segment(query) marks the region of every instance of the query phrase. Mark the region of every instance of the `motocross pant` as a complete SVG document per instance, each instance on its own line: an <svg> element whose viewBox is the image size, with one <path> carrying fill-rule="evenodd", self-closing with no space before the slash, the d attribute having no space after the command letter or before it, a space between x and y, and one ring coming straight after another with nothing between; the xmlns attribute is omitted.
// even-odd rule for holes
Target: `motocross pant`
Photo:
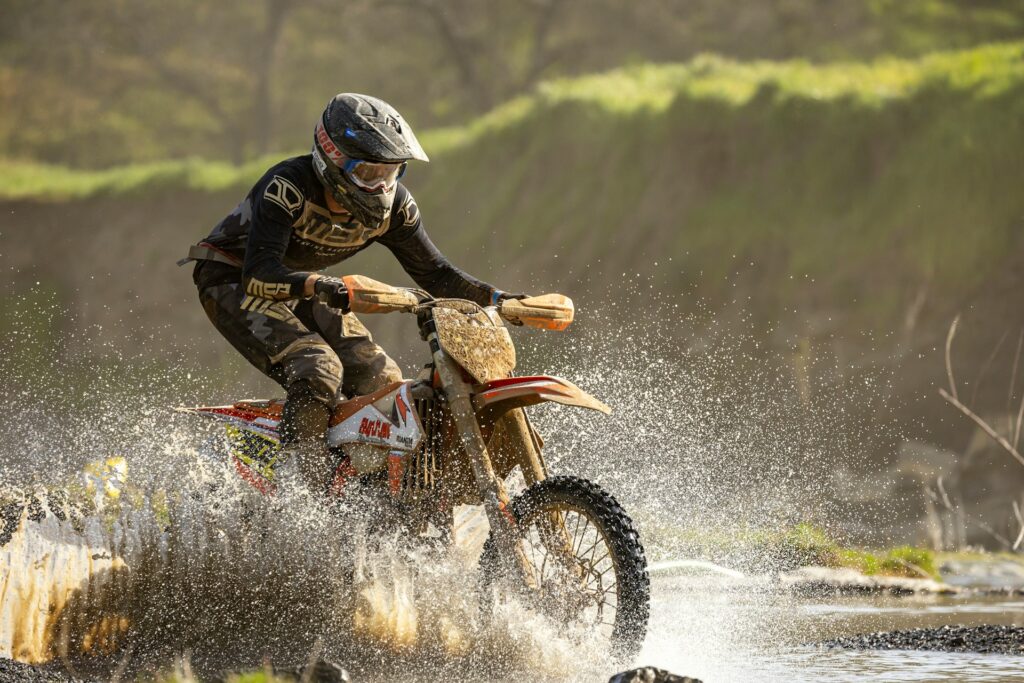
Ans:
<svg viewBox="0 0 1024 683"><path fill-rule="evenodd" d="M402 378L400 368L373 340L369 332L356 317L312 299L289 302L273 302L248 298L240 284L228 283L200 288L199 298L211 322L240 353L262 372L282 385L288 391L280 426L282 445L297 455L299 474L306 487L316 495L325 493L332 474L332 458L325 442L331 407L344 397L371 393Z"/></svg>
<svg viewBox="0 0 1024 683"><path fill-rule="evenodd" d="M288 390L297 383L304 383L313 398L330 407L345 396L368 394L403 378L397 365L372 338L369 332L353 314L345 314L314 299L285 302L274 302L248 297L239 283L228 283L203 288L199 292L199 298L208 317L225 338L255 367Z"/></svg>

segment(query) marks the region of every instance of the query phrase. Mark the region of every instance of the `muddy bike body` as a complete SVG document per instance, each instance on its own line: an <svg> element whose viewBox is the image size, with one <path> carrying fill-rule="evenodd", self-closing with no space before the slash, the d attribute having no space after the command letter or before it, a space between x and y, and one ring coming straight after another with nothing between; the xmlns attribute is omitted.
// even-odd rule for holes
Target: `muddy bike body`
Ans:
<svg viewBox="0 0 1024 683"><path fill-rule="evenodd" d="M644 637L648 613L649 586L643 549L633 525L614 498L592 483L576 477L549 477L541 450L542 444L523 408L549 401L608 413L611 409L567 380L549 376L514 377L515 349L504 321L550 330L563 330L573 321L573 302L558 294L504 301L499 309L463 300L432 298L418 290L399 289L359 276L346 276L353 313L405 312L416 315L420 333L432 357L418 377L339 404L332 415L326 440L337 460L329 493L340 497L353 480L385 488L411 529L424 531L431 525L449 538L454 507L460 504L482 505L491 529L481 559L485 588L513 584L517 595L553 617L604 633L614 654L622 658L634 655ZM278 431L283 401L241 401L231 405L182 409L224 422L230 459L240 476L264 494L274 493L274 470L283 460ZM529 487L511 500L503 481L517 465Z"/></svg>

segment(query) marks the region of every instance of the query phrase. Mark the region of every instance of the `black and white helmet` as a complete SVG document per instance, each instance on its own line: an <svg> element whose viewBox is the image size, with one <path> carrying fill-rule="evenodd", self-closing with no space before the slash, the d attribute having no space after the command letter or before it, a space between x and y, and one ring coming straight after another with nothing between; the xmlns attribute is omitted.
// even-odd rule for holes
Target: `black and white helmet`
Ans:
<svg viewBox="0 0 1024 683"><path fill-rule="evenodd" d="M378 228L390 215L398 180L402 175L409 160L429 160L409 125L393 107L380 99L355 93L340 93L329 102L316 126L312 151L313 164L318 177L337 202L343 205L359 223L371 228Z"/></svg>

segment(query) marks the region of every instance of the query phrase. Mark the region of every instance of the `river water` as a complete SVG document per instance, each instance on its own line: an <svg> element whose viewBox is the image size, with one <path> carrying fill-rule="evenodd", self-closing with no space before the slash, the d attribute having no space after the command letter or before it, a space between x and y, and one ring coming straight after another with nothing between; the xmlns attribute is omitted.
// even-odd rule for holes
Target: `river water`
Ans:
<svg viewBox="0 0 1024 683"><path fill-rule="evenodd" d="M38 522L25 521L0 554L8 569L0 596L0 611L8 623L39 623L38 642L60 636L46 634L54 605L77 605L64 622L77 629L121 618L144 638L135 656L138 663L164 668L184 652L191 652L200 671L215 672L227 667L249 668L268 655L276 662L301 661L316 639L324 639L326 654L353 670L354 680L424 681L437 679L473 681L498 680L603 681L616 671L616 665L603 659L601 651L582 651L555 626L531 614L507 612L492 626L474 625L475 606L465 596L475 577L474 561L401 553L367 554L360 543L341 545L316 541L334 535L321 526L303 527L300 519L282 519L287 510L275 510L267 526L236 525L239 510L198 503L182 507L171 527L125 507L111 526L88 520L82 534L50 514ZM833 650L812 644L843 635L954 624L1024 624L1024 599L945 596L873 597L799 597L773 589L764 579L712 572L696 575L660 564L652 566L652 608L648 636L635 665L653 665L709 682L754 681L1024 681L1024 657L924 652ZM89 579L85 593L55 602L44 593L82 580L67 568L73 560ZM476 546L483 538L479 514L469 513L457 532ZM356 551L356 574L341 580L353 547ZM37 636L24 631L19 637L23 646ZM46 646L39 645L35 661L45 661ZM120 573L114 561L122 556L128 573Z"/></svg>
<svg viewBox="0 0 1024 683"><path fill-rule="evenodd" d="M907 651L856 651L818 648L807 644L844 635L955 624L1024 624L1024 600L933 596L921 597L856 597L802 598L776 594L752 593L716 586L714 580L685 577L655 576L650 633L638 661L711 682L792 681L1024 681L1024 658L1011 656Z"/></svg>

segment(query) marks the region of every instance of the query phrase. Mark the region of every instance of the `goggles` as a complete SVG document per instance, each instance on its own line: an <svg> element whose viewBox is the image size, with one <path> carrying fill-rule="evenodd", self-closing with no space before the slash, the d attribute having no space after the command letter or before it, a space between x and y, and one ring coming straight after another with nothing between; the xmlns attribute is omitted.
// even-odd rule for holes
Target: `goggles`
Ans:
<svg viewBox="0 0 1024 683"><path fill-rule="evenodd" d="M358 187L369 192L374 192L381 189L388 191L392 189L397 181L404 173L408 162L387 163L367 161L349 158L334 144L324 128L323 123L319 122L316 127L315 134L317 141L325 154L334 164L343 170L346 174ZM350 134L351 130L346 130L346 134Z"/></svg>
<svg viewBox="0 0 1024 683"><path fill-rule="evenodd" d="M403 176L407 166L407 162L393 163L385 163L366 161L346 158L341 167L351 180L358 186L366 191L391 190L399 179Z"/></svg>

